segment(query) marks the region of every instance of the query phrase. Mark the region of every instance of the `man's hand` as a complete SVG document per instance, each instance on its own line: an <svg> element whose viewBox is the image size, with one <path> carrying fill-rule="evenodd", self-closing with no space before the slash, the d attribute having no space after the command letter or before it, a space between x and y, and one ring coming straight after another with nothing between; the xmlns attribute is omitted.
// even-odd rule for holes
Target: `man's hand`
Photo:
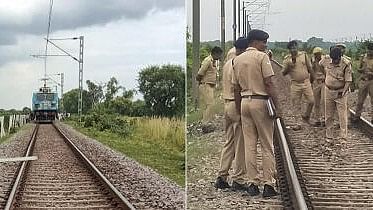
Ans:
<svg viewBox="0 0 373 210"><path fill-rule="evenodd" d="M201 82L203 76L198 74L196 77L196 81Z"/></svg>

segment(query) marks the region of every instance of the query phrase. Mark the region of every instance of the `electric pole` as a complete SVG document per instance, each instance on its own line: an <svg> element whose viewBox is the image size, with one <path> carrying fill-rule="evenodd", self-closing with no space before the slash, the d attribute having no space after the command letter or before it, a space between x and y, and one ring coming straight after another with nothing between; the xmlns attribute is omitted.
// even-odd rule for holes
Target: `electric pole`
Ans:
<svg viewBox="0 0 373 210"><path fill-rule="evenodd" d="M236 27L237 29L236 20L236 11L237 13L236 8L236 0L233 0L233 27L232 25L233 33L233 40L235 43L236 39Z"/></svg>
<svg viewBox="0 0 373 210"><path fill-rule="evenodd" d="M221 0L221 47L223 51L223 58L225 54L225 0Z"/></svg>
<svg viewBox="0 0 373 210"><path fill-rule="evenodd" d="M198 85L196 79L195 79L197 75L199 69L200 63L200 56L199 52L200 44L200 0L193 0L192 10L192 23L192 34L193 56L192 77L192 86L193 92L192 96L195 107L196 108L198 107L199 103L198 89Z"/></svg>

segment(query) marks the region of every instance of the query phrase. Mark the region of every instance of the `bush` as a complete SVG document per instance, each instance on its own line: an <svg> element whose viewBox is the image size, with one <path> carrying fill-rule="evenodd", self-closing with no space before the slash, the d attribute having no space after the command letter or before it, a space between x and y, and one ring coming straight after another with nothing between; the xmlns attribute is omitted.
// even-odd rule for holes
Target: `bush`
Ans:
<svg viewBox="0 0 373 210"><path fill-rule="evenodd" d="M119 115L115 114L106 114L94 112L93 113L86 115L83 118L82 116L83 126L87 128L92 127L99 131L110 131L110 132L118 134L122 136L127 136L132 132L133 128L133 122L130 121Z"/></svg>

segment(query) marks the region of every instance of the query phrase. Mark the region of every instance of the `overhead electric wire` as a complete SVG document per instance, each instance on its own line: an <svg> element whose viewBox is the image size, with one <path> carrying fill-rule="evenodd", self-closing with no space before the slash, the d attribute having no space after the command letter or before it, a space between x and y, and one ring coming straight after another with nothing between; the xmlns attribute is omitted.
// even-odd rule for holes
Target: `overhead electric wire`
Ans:
<svg viewBox="0 0 373 210"><path fill-rule="evenodd" d="M51 25L52 12L53 4L53 0L50 0L49 14L48 21L48 26L46 39L45 50L45 55L47 55L48 49L48 43L50 31ZM47 60L47 56L45 56L44 61L44 76L46 79L47 75L47 64L46 66Z"/></svg>

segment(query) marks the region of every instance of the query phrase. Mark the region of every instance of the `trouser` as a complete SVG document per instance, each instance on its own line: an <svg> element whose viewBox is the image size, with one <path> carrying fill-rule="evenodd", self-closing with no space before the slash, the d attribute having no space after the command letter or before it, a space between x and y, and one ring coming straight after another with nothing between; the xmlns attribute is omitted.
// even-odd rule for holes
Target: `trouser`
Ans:
<svg viewBox="0 0 373 210"><path fill-rule="evenodd" d="M241 124L240 114L237 110L234 101L226 101L224 107L225 119L225 123L226 141L223 147L221 154L220 165L220 169L217 176L224 177L225 181L229 174L228 172L232 165L232 161L235 160L233 163L233 169L232 180L243 184L246 171L245 160L245 152L244 143Z"/></svg>
<svg viewBox="0 0 373 210"><path fill-rule="evenodd" d="M369 114L371 119L373 119L373 80L366 81L362 80L361 79L359 83L358 100L356 110L356 116L359 117L361 116L363 105L365 100L368 95L369 94L371 102L371 108Z"/></svg>
<svg viewBox="0 0 373 210"><path fill-rule="evenodd" d="M274 186L275 182L275 162L274 155L273 142L274 122L269 116L266 105L266 100L257 99L243 98L241 104L241 118L244 137L245 152L246 168L249 183L259 184L259 175L257 167L257 142L259 139L261 146L262 157L263 179L264 184Z"/></svg>
<svg viewBox="0 0 373 210"><path fill-rule="evenodd" d="M347 119L348 121L347 112L347 95L341 97L337 95L343 90L334 91L336 90L331 90L326 87L325 88L325 115L326 137L329 138L333 138L333 124L334 120L333 116L337 108L340 127L340 137L346 139L347 137Z"/></svg>
<svg viewBox="0 0 373 210"><path fill-rule="evenodd" d="M214 104L214 89L215 85L213 84L209 84L205 83L200 85L199 86L200 105L200 107L203 111L203 116L202 121L205 122L211 121L213 118L213 112L212 108Z"/></svg>
<svg viewBox="0 0 373 210"><path fill-rule="evenodd" d="M292 102L295 112L297 116L301 117L301 108L302 96L304 96L307 102L307 106L306 111L303 116L307 118L310 117L311 112L314 104L314 97L311 85L309 79L304 80L306 81L300 83L295 81L291 81L291 96Z"/></svg>
<svg viewBox="0 0 373 210"><path fill-rule="evenodd" d="M321 121L323 121L324 117L324 109L320 108L323 107L324 107L324 91L325 85L323 81L321 80L317 81L315 81L313 85L314 104L315 119L320 122Z"/></svg>

